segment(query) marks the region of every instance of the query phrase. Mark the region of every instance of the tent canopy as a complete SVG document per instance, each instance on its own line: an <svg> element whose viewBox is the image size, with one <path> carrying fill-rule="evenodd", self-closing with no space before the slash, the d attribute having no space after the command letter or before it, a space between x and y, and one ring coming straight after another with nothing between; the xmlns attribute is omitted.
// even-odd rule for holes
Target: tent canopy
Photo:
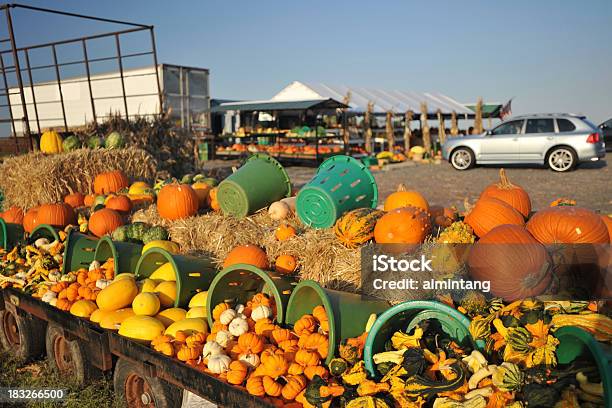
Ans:
<svg viewBox="0 0 612 408"><path fill-rule="evenodd" d="M308 99L285 101L272 100L262 101L229 102L220 104L211 109L212 112L239 111L270 111L293 110L316 109L329 109L346 108L346 105L331 98L319 98L315 99L312 98Z"/></svg>
<svg viewBox="0 0 612 408"><path fill-rule="evenodd" d="M322 84L306 83L294 81L274 96L271 101L293 101L298 100L331 98L345 103L348 98L349 111L356 113L364 113L367 109L369 101L374 104L373 109L374 114L385 114L388 110L400 114L412 109L416 118L420 112L420 102L427 102L428 115L435 115L439 109L444 116L450 116L454 110L459 117L474 117L474 112L455 100L445 95L438 93L423 93L410 91L388 90Z"/></svg>

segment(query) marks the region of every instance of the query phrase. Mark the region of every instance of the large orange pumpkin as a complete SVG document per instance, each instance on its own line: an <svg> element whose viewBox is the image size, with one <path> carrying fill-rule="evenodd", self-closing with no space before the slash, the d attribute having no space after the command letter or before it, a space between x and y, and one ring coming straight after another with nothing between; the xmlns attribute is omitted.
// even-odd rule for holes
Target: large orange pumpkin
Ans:
<svg viewBox="0 0 612 408"><path fill-rule="evenodd" d="M29 209L25 214L23 220L23 226L25 231L29 233L31 233L35 227L39 224L38 221L38 207L36 207Z"/></svg>
<svg viewBox="0 0 612 408"><path fill-rule="evenodd" d="M608 231L609 237L610 242L612 242L612 216L610 215L601 215L602 219L606 225Z"/></svg>
<svg viewBox="0 0 612 408"><path fill-rule="evenodd" d="M159 191L157 198L157 209L160 216L165 219L172 220L186 218L194 215L198 212L199 204L198 197L192 187L186 184L168 184Z"/></svg>
<svg viewBox="0 0 612 408"><path fill-rule="evenodd" d="M129 181L126 175L120 170L105 172L97 175L94 180L94 192L97 194L106 194L118 192L120 190L129 187Z"/></svg>
<svg viewBox="0 0 612 408"><path fill-rule="evenodd" d="M268 269L269 265L266 253L259 247L255 245L244 245L236 247L230 251L225 260L223 266L225 268L232 265L241 263L250 264L262 269Z"/></svg>
<svg viewBox="0 0 612 408"><path fill-rule="evenodd" d="M500 225L509 224L523 226L525 221L521 214L508 204L498 199L490 197L484 197L479 199L464 220L473 230L478 237L482 237L494 228Z"/></svg>
<svg viewBox="0 0 612 408"><path fill-rule="evenodd" d="M477 281L490 281L492 294L507 301L512 301L539 295L545 292L552 280L551 263L545 247L540 243L522 226L505 224L495 227L481 238L473 247L469 253L468 262L471 277Z"/></svg>
<svg viewBox="0 0 612 408"><path fill-rule="evenodd" d="M104 208L95 212L90 216L88 226L89 230L95 235L99 237L112 233L117 228L123 224L123 220L118 211L106 208Z"/></svg>
<svg viewBox="0 0 612 408"><path fill-rule="evenodd" d="M85 205L85 195L79 192L75 192L77 193L71 193L65 196L64 198L64 202L74 208L76 208L81 207Z"/></svg>
<svg viewBox="0 0 612 408"><path fill-rule="evenodd" d="M558 207L550 207L539 211L533 215L527 224L527 228L534 237L539 241L545 244L555 244L559 243L568 244L606 244L610 242L608 231L606 224L599 215L589 209L571 206L560 206Z"/></svg>
<svg viewBox="0 0 612 408"><path fill-rule="evenodd" d="M527 217L531 211L531 203L530 198L526 191L521 187L510 182L507 177L504 169L502 168L499 172L500 179L499 183L495 183L488 186L481 194L480 198L487 197L496 198L508 204L515 209L525 217Z"/></svg>
<svg viewBox="0 0 612 408"><path fill-rule="evenodd" d="M110 197L109 197L105 204L105 207L111 209L121 212L128 213L132 210L132 202L130 198L124 195L119 195Z"/></svg>
<svg viewBox="0 0 612 408"><path fill-rule="evenodd" d="M431 230L431 223L428 215L424 210L414 207L401 207L388 212L378 220L374 229L374 237L376 242L381 244L398 243L416 244L422 243Z"/></svg>
<svg viewBox="0 0 612 408"><path fill-rule="evenodd" d="M64 202L59 204L48 204L42 205L38 208L37 219L38 224L46 224L62 228L66 227L68 225L76 225L77 221L76 215L72 207Z"/></svg>
<svg viewBox="0 0 612 408"><path fill-rule="evenodd" d="M21 208L14 206L3 212L0 212L0 217L7 223L22 224L24 216L23 211Z"/></svg>
<svg viewBox="0 0 612 408"><path fill-rule="evenodd" d="M408 190L404 184L399 184L397 191L389 195L385 201L384 206L384 211L390 211L399 208L411 206L419 208L427 212L429 211L429 205L427 201L418 191Z"/></svg>

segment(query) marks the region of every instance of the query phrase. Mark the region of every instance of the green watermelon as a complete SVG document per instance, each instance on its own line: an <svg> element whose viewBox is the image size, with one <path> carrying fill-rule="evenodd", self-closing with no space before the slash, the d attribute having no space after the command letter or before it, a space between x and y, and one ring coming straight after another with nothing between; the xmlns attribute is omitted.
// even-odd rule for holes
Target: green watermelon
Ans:
<svg viewBox="0 0 612 408"><path fill-rule="evenodd" d="M186 174L181 178L180 183L185 184L191 184L196 181L192 174Z"/></svg>
<svg viewBox="0 0 612 408"><path fill-rule="evenodd" d="M66 151L70 151L75 150L81 147L81 144L79 140L76 136L72 135L64 139L64 140L62 144L63 150Z"/></svg>
<svg viewBox="0 0 612 408"><path fill-rule="evenodd" d="M145 233L150 228L148 224L141 222L133 222L128 228L127 234L129 239L135 241L142 241Z"/></svg>
<svg viewBox="0 0 612 408"><path fill-rule="evenodd" d="M167 231L164 227L160 226L154 226L150 228L143 234L142 241L145 245L150 242L156 240L169 240L169 235Z"/></svg>
<svg viewBox="0 0 612 408"><path fill-rule="evenodd" d="M205 178L201 181L204 183L210 186L211 187L215 187L218 185L218 181L214 178L212 178L208 177L210 178Z"/></svg>
<svg viewBox="0 0 612 408"><path fill-rule="evenodd" d="M126 225L122 225L124 226L120 226L113 231L112 236L112 240L121 242L125 242L128 241L128 228L130 228Z"/></svg>
<svg viewBox="0 0 612 408"><path fill-rule="evenodd" d="M100 148L104 146L104 141L100 136L94 135L87 140L87 146L91 149L95 149Z"/></svg>
<svg viewBox="0 0 612 408"><path fill-rule="evenodd" d="M199 173L194 176L193 175L192 183L200 182L204 180L206 178L203 174Z"/></svg>
<svg viewBox="0 0 612 408"><path fill-rule="evenodd" d="M105 146L108 150L109 149L121 148L125 146L125 140L123 136L118 132L117 131L113 131L106 137Z"/></svg>

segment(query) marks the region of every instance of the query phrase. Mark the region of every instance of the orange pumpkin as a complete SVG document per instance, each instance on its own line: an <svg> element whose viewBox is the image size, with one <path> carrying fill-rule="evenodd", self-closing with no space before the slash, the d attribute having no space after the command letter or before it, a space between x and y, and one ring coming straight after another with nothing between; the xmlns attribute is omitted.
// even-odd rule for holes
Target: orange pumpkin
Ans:
<svg viewBox="0 0 612 408"><path fill-rule="evenodd" d="M608 232L610 241L612 242L612 216L610 215L602 215L601 217L604 222L606 225Z"/></svg>
<svg viewBox="0 0 612 408"><path fill-rule="evenodd" d="M204 209L209 207L209 197L211 186L205 183L201 182L197 182L192 185L192 187L198 198L199 208Z"/></svg>
<svg viewBox="0 0 612 408"><path fill-rule="evenodd" d="M299 319L298 319L294 325L294 331L299 337L313 333L316 329L317 321L312 315L306 314L308 315L304 315Z"/></svg>
<svg viewBox="0 0 612 408"><path fill-rule="evenodd" d="M88 228L93 234L99 237L112 233L115 229L124 224L122 217L117 211L107 208L103 208L93 213L90 218Z"/></svg>
<svg viewBox="0 0 612 408"><path fill-rule="evenodd" d="M211 189L210 189L208 201L208 205L211 209L215 211L219 211L220 209L220 205L217 199L217 195L218 189L219 188L215 187Z"/></svg>
<svg viewBox="0 0 612 408"><path fill-rule="evenodd" d="M290 255L284 254L277 257L275 263L275 270L282 274L291 274L295 271L297 267L297 263L295 258Z"/></svg>
<svg viewBox="0 0 612 408"><path fill-rule="evenodd" d="M261 364L263 372L267 375L275 379L286 374L289 366L288 362L283 355L279 354L273 354L262 360Z"/></svg>
<svg viewBox="0 0 612 408"><path fill-rule="evenodd" d="M119 170L115 170L98 174L94 180L94 192L99 195L104 194L116 193L122 189L129 187L129 181L127 177L123 172Z"/></svg>
<svg viewBox="0 0 612 408"><path fill-rule="evenodd" d="M37 213L37 220L38 224L48 224L57 227L63 228L69 225L75 225L77 221L76 215L72 207L64 203L59 204L47 204L39 206Z"/></svg>
<svg viewBox="0 0 612 408"><path fill-rule="evenodd" d="M122 195L113 196L108 199L105 204L106 208L114 210L125 213L129 213L132 209L132 202L128 196Z"/></svg>
<svg viewBox="0 0 612 408"><path fill-rule="evenodd" d="M399 184L397 191L389 195L385 201L384 206L384 211L390 211L398 208L407 207L414 207L419 208L426 212L429 212L429 205L426 199L417 191L408 190L404 184Z"/></svg>
<svg viewBox="0 0 612 408"><path fill-rule="evenodd" d="M79 192L75 192L77 193L71 193L65 196L64 198L64 202L74 208L78 208L84 206L85 204L85 195Z"/></svg>
<svg viewBox="0 0 612 408"><path fill-rule="evenodd" d="M429 217L426 212L419 208L413 207L404 207L392 210L381 217L377 222L374 231L374 238L377 243L386 244L396 243L409 244L417 244L422 243L431 230L431 225Z"/></svg>
<svg viewBox="0 0 612 408"><path fill-rule="evenodd" d="M257 354L263 351L264 347L264 343L263 338L259 335L251 332L247 332L239 336L238 341L238 345L242 351L246 354Z"/></svg>
<svg viewBox="0 0 612 408"><path fill-rule="evenodd" d="M266 394L273 397L277 397L281 395L282 389L283 386L278 382L274 381L276 380L270 376L264 375L262 378L262 383Z"/></svg>
<svg viewBox="0 0 612 408"><path fill-rule="evenodd" d="M262 397L266 394L265 390L263 386L263 376L255 376L251 375L248 379L246 383L246 388L248 393L255 396Z"/></svg>
<svg viewBox="0 0 612 408"><path fill-rule="evenodd" d="M232 361L229 366L229 370L226 376L227 380L230 384L239 385L244 381L247 375L248 369L246 365L241 361Z"/></svg>
<svg viewBox="0 0 612 408"><path fill-rule="evenodd" d="M275 231L275 236L278 241L284 241L289 239L295 236L296 232L295 228L285 223L282 223Z"/></svg>
<svg viewBox="0 0 612 408"><path fill-rule="evenodd" d="M478 281L490 281L492 294L507 301L512 301L540 295L547 289L552 280L552 266L545 247L534 238L523 226L511 225L501 225L494 228L480 239L469 252L468 263L471 277Z"/></svg>
<svg viewBox="0 0 612 408"><path fill-rule="evenodd" d="M502 168L499 172L500 182L489 185L481 194L479 198L486 197L496 198L508 204L524 216L527 217L531 211L531 203L530 198L526 191L521 187L510 182L507 177L504 169Z"/></svg>
<svg viewBox="0 0 612 408"><path fill-rule="evenodd" d="M598 214L588 209L579 207L569 206L559 206L557 207L551 207L538 211L531 218L527 224L527 228L532 235L539 241L544 244L555 244L559 243L568 244L606 244L610 242L607 225Z"/></svg>
<svg viewBox="0 0 612 408"><path fill-rule="evenodd" d="M492 197L484 197L479 199L465 218L465 222L470 226L478 237L482 237L494 228L500 225L509 224L523 226L524 222L523 216L511 206L503 201Z"/></svg>
<svg viewBox="0 0 612 408"><path fill-rule="evenodd" d="M266 253L259 247L255 245L242 245L234 248L227 256L224 262L223 267L225 268L232 265L242 263L253 265L261 269L268 269L269 266Z"/></svg>
<svg viewBox="0 0 612 408"><path fill-rule="evenodd" d="M84 205L89 207L93 206L94 202L95 202L96 194L89 194L84 197Z"/></svg>
<svg viewBox="0 0 612 408"><path fill-rule="evenodd" d="M29 209L25 214L23 220L23 226L25 231L29 233L31 233L35 227L39 224L38 219L38 207L36 207Z"/></svg>
<svg viewBox="0 0 612 408"><path fill-rule="evenodd" d="M1 218L7 223L22 224L24 216L23 211L21 208L14 206L3 212L0 212L0 218Z"/></svg>
<svg viewBox="0 0 612 408"><path fill-rule="evenodd" d="M190 217L197 214L199 206L198 197L192 187L186 184L170 184L163 187L159 192L157 198L157 209L159 214L163 219L174 220Z"/></svg>

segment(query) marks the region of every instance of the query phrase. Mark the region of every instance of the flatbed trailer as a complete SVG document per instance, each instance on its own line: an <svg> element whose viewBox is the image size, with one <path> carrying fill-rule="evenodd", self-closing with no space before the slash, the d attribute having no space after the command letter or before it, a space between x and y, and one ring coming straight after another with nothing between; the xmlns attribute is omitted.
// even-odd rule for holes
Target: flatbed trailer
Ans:
<svg viewBox="0 0 612 408"><path fill-rule="evenodd" d="M69 314L13 288L1 289L0 298L0 323L2 327L2 346L13 349L18 358L25 361L42 356L46 353L52 366L65 375L69 375L81 382L86 382L102 374L113 372L115 392L126 401L127 407L181 407L183 389L222 407L274 407L271 402L251 395L242 387L236 387L181 362L163 355L144 345L120 336L116 333L102 328L89 321Z"/></svg>

